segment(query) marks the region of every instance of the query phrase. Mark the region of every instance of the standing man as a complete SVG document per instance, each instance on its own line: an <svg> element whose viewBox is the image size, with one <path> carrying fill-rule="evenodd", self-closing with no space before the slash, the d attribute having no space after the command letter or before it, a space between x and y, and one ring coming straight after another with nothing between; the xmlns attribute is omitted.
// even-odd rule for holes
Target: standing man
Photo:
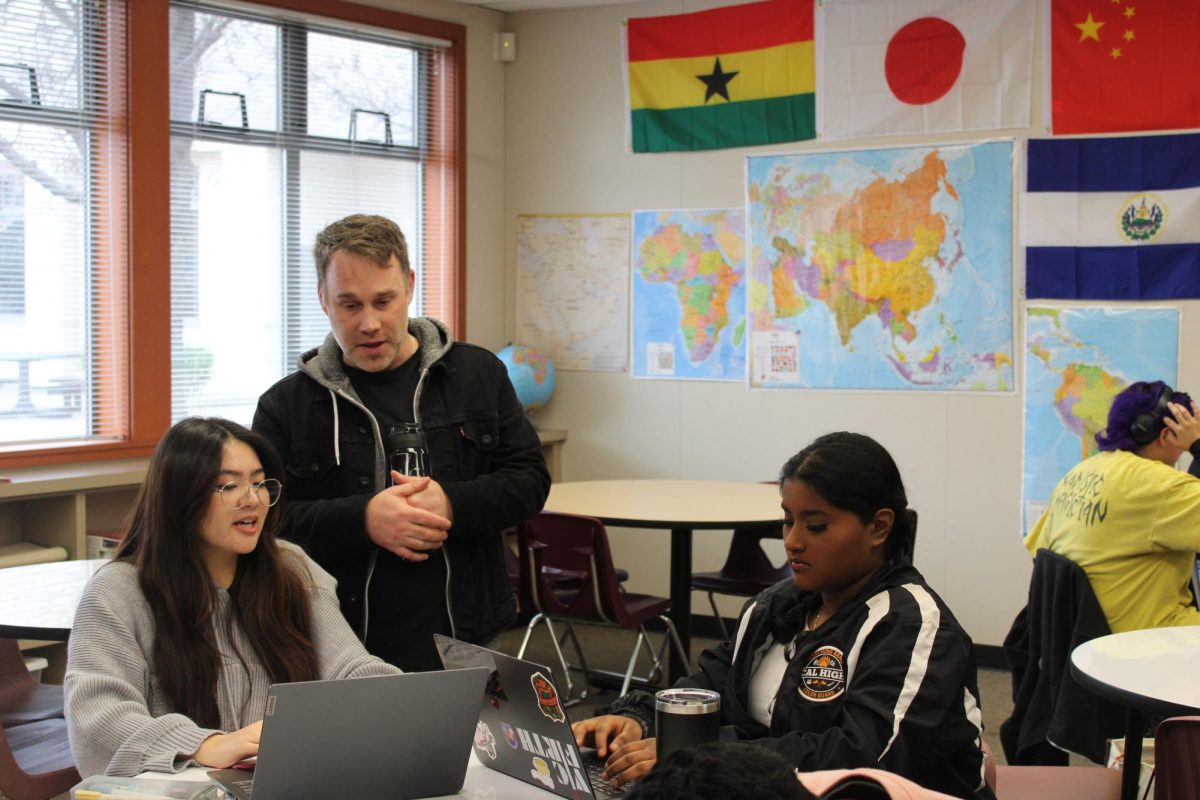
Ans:
<svg viewBox="0 0 1200 800"><path fill-rule="evenodd" d="M484 643L515 620L515 600L507 578L500 531L533 516L541 509L551 484L536 431L525 417L502 363L484 348L454 342L445 324L432 319L407 317L415 286L404 237L396 223L379 216L351 215L318 233L314 247L319 301L332 329L322 345L299 356L298 370L273 385L259 400L252 427L278 447L286 465L283 535L299 544L337 579L341 609L370 652L406 670L440 669L433 633ZM390 428L406 423L419 425L427 446L430 477L415 478L389 473L386 443Z"/></svg>

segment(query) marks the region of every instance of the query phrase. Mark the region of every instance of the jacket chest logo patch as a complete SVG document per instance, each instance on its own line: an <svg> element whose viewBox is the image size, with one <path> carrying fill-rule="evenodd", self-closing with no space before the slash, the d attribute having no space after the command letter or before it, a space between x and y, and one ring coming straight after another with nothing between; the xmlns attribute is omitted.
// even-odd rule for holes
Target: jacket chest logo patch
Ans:
<svg viewBox="0 0 1200 800"><path fill-rule="evenodd" d="M814 702L827 702L843 694L845 690L845 661L843 652L834 646L823 646L816 650L802 670L798 691L802 697Z"/></svg>

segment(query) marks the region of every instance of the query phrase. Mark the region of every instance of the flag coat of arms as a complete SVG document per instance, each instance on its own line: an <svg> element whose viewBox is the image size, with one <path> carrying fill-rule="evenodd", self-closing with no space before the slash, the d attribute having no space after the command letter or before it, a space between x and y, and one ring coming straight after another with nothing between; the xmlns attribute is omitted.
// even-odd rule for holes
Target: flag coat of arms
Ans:
<svg viewBox="0 0 1200 800"><path fill-rule="evenodd" d="M1056 134L1092 133L1189 128L1200 127L1200 19L1200 3L1195 0L1053 0L1051 8L1051 127Z"/></svg>
<svg viewBox="0 0 1200 800"><path fill-rule="evenodd" d="M823 4L818 35L821 51L819 128L822 138L839 139L937 132L965 131L1029 126L1035 13L1035 0L839 0Z"/></svg>
<svg viewBox="0 0 1200 800"><path fill-rule="evenodd" d="M1022 211L1026 264L1026 293L1029 298L1118 300L1156 300L1200 297L1200 133L1142 137L1030 140L1028 144L1027 184Z"/></svg>
<svg viewBox="0 0 1200 800"><path fill-rule="evenodd" d="M695 150L768 144L815 138L813 0L771 0L680 15L628 19L626 43L630 144L634 153Z"/></svg>

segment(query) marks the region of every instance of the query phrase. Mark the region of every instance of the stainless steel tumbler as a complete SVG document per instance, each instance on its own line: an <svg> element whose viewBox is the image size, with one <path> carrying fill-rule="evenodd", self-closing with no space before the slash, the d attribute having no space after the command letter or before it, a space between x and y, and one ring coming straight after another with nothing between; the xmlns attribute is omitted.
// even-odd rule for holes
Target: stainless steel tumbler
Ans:
<svg viewBox="0 0 1200 800"><path fill-rule="evenodd" d="M657 744L657 757L660 761L673 751L686 747L717 742L720 724L720 695L715 691L687 688L661 689L656 694L656 712L655 717Z"/></svg>

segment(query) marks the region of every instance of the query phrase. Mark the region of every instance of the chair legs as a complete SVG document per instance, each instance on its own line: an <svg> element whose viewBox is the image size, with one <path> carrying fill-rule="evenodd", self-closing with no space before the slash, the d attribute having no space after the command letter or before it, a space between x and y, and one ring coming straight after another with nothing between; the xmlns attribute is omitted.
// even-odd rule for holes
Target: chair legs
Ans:
<svg viewBox="0 0 1200 800"><path fill-rule="evenodd" d="M570 622L564 620L566 628L561 639L556 633L550 618L540 612L533 616L527 626L522 643L517 654L517 658L523 658L534 629L539 622L544 622L549 632L552 644L559 660L566 684L566 692L561 704L566 707L579 703L587 697L589 689L588 668L577 636ZM584 678L582 691L578 697L573 697L574 683L571 678L571 672L573 668L565 658L561 644L569 637L572 641L576 653L579 658Z"/></svg>
<svg viewBox="0 0 1200 800"><path fill-rule="evenodd" d="M560 639L556 633L550 618L539 612L530 620L516 657L523 658L535 627L541 622L545 623L566 681L566 692L563 702L564 707L577 704L588 696L591 676L596 673L622 679L620 695L626 694L634 680L657 683L664 671L664 660L669 646L673 645L675 653L686 663L691 663L672 620L664 615L657 618L667 627L656 651L650 643L650 635L643 625L638 627L636 640L624 673L618 673L605 670L592 670L587 664L580 641L570 621L559 619L567 625ZM642 647L646 648L651 660L651 669L645 677L634 676L634 672ZM562 646L569 637L581 666L576 668L566 660ZM584 678L582 691L578 697L573 697L574 683L571 678L571 670L579 670Z"/></svg>
<svg viewBox="0 0 1200 800"><path fill-rule="evenodd" d="M691 663L685 652L673 622L669 617L662 615L657 618L664 623L667 629L656 653L649 645L649 635L644 626L639 626L637 639L627 667L620 694L625 695L629 690L631 684L635 677L633 673L637 658L644 643L647 647L652 660L651 670L645 678L648 683L656 683L661 677L663 670L663 663L669 643L673 643L675 647L675 652L680 655L684 663Z"/></svg>

